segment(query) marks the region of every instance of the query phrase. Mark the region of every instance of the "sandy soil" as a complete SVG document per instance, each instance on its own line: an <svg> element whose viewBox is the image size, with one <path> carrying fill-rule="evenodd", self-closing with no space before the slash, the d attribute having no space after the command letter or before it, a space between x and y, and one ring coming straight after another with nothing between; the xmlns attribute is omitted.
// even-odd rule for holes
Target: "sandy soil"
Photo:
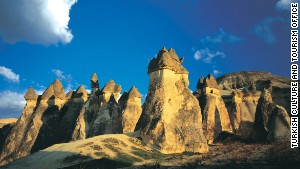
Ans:
<svg viewBox="0 0 300 169"><path fill-rule="evenodd" d="M288 143L264 144L247 144L236 141L220 144L214 144L209 147L209 153L204 154L192 153L173 154L165 155L143 144L140 139L132 136L137 136L135 132L129 135L119 134L103 135L84 140L77 141L63 144L58 144L18 160L4 167L5 168L44 169L61 168L70 169L117 168L204 168L279 168L293 168L300 165L300 153L299 149L291 149Z"/></svg>

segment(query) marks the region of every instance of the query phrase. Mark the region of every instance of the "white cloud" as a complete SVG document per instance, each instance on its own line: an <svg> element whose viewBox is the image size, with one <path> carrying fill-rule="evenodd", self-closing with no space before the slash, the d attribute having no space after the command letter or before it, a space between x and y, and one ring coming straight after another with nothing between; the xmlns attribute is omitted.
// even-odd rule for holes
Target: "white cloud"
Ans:
<svg viewBox="0 0 300 169"><path fill-rule="evenodd" d="M71 90L72 90L73 87L72 82L73 78L70 74L66 75L65 76L64 72L58 69L52 69L52 71L58 79L67 84L66 91L67 92Z"/></svg>
<svg viewBox="0 0 300 169"><path fill-rule="evenodd" d="M269 44L273 44L273 43L277 42L277 38L273 32L271 27L273 23L278 22L283 22L283 19L279 17L276 18L270 17L266 18L262 21L262 22L258 24L254 27L254 31L257 36L258 37L264 41Z"/></svg>
<svg viewBox="0 0 300 169"><path fill-rule="evenodd" d="M7 80L17 83L19 83L19 75L13 72L12 69L7 68L3 66L0 66L0 75L4 76Z"/></svg>
<svg viewBox="0 0 300 169"><path fill-rule="evenodd" d="M232 43L241 42L242 40L243 39L232 34L227 33L222 29L220 29L220 30L212 35L208 36L206 36L200 40L202 44L203 43L210 43L214 44L227 43Z"/></svg>
<svg viewBox="0 0 300 169"><path fill-rule="evenodd" d="M203 49L201 49L196 51L194 55L194 57L196 60L200 60L205 62L206 63L212 63L213 59L218 58L216 57L220 58L224 58L226 57L225 53L218 51L213 51L207 48Z"/></svg>
<svg viewBox="0 0 300 169"><path fill-rule="evenodd" d="M7 90L9 91L4 91L0 92L0 118L14 117L18 117L21 113L26 103L24 96L25 93L19 93L11 91Z"/></svg>
<svg viewBox="0 0 300 169"><path fill-rule="evenodd" d="M52 73L53 71L58 79L59 78L61 80L66 78L64 74L63 75L63 71L56 69L52 69Z"/></svg>
<svg viewBox="0 0 300 169"><path fill-rule="evenodd" d="M213 69L213 74L216 75L218 75L222 73L221 71L215 69L214 71Z"/></svg>
<svg viewBox="0 0 300 169"><path fill-rule="evenodd" d="M196 60L200 60L201 58L201 53L198 49L194 54L194 59Z"/></svg>
<svg viewBox="0 0 300 169"><path fill-rule="evenodd" d="M61 42L65 44L70 42L74 38L68 26L68 25L70 19L69 14L71 8L78 0L0 0L0 35L6 43L14 43L20 41L24 41L35 44L56 44Z"/></svg>
<svg viewBox="0 0 300 169"><path fill-rule="evenodd" d="M276 4L276 9L281 10L290 10L290 4L293 3L297 3L295 2L299 3L299 0L279 0Z"/></svg>

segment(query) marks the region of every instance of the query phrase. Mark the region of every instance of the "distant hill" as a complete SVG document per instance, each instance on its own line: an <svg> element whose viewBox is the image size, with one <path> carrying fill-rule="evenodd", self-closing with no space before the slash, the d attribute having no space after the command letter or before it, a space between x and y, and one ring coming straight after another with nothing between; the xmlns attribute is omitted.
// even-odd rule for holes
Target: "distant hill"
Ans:
<svg viewBox="0 0 300 169"><path fill-rule="evenodd" d="M262 88L264 84L266 84L267 81L271 81L273 85L273 86L277 86L281 88L288 88L290 84L291 80L287 78L280 76L271 74L271 73L256 71L240 71L242 72L238 72L226 74L218 78L217 79L218 84L220 85L222 89L226 90L237 89L245 87L248 87L254 84L258 87L256 88Z"/></svg>

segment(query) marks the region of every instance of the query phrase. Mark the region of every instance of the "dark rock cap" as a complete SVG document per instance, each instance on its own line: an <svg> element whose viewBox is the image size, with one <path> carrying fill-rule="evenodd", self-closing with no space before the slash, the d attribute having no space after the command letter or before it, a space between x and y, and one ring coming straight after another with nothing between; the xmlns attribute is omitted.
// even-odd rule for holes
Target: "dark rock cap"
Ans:
<svg viewBox="0 0 300 169"><path fill-rule="evenodd" d="M203 89L205 87L215 88L220 90L220 86L218 85L216 79L212 76L214 75L210 74L205 78L201 77L198 82L197 85L197 89Z"/></svg>
<svg viewBox="0 0 300 169"><path fill-rule="evenodd" d="M65 99L65 94L63 86L61 82L57 79L43 92L45 93L43 93L41 98L44 99L48 99L53 97L56 98Z"/></svg>
<svg viewBox="0 0 300 169"><path fill-rule="evenodd" d="M90 82L91 80L91 88L99 88L98 78L96 73L95 72L92 76Z"/></svg>
<svg viewBox="0 0 300 169"><path fill-rule="evenodd" d="M117 93L122 91L122 89L120 85L114 84L116 83L112 80L111 80L103 87L102 92L105 93Z"/></svg>
<svg viewBox="0 0 300 169"><path fill-rule="evenodd" d="M26 93L24 97L26 101L27 100L37 100L38 96L35 92L33 88L30 86Z"/></svg>
<svg viewBox="0 0 300 169"><path fill-rule="evenodd" d="M171 70L179 74L188 74L188 71L182 66L183 58L181 59L179 59L174 49L169 49L169 52L165 47L159 51L156 58L153 58L150 62L149 66L148 67L148 74L150 74L150 73L158 70L167 69Z"/></svg>
<svg viewBox="0 0 300 169"><path fill-rule="evenodd" d="M202 75L197 84L197 89L203 89L205 87L204 80L205 79Z"/></svg>

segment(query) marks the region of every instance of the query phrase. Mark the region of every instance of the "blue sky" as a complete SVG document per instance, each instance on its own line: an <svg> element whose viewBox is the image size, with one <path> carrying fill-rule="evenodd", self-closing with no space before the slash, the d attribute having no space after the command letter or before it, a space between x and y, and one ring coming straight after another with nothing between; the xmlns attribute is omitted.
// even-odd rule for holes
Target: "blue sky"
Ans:
<svg viewBox="0 0 300 169"><path fill-rule="evenodd" d="M289 6L290 2L299 2L295 0L226 0L121 0L77 0L45 0L43 4L37 3L39 0L14 0L0 0L0 118L7 117L18 117L24 105L23 95L29 86L33 86L36 91L40 93L57 78L61 80L66 90L76 90L81 83L89 89L92 73L97 73L101 88L111 79L122 86L123 91L128 91L134 84L145 97L147 92L149 80L147 73L147 67L149 62L162 47L174 48L180 57L186 57L183 64L189 72L190 89L194 90L199 77L212 73L217 77L227 73L248 70L264 71L283 76L289 77L290 71L290 31Z"/></svg>

